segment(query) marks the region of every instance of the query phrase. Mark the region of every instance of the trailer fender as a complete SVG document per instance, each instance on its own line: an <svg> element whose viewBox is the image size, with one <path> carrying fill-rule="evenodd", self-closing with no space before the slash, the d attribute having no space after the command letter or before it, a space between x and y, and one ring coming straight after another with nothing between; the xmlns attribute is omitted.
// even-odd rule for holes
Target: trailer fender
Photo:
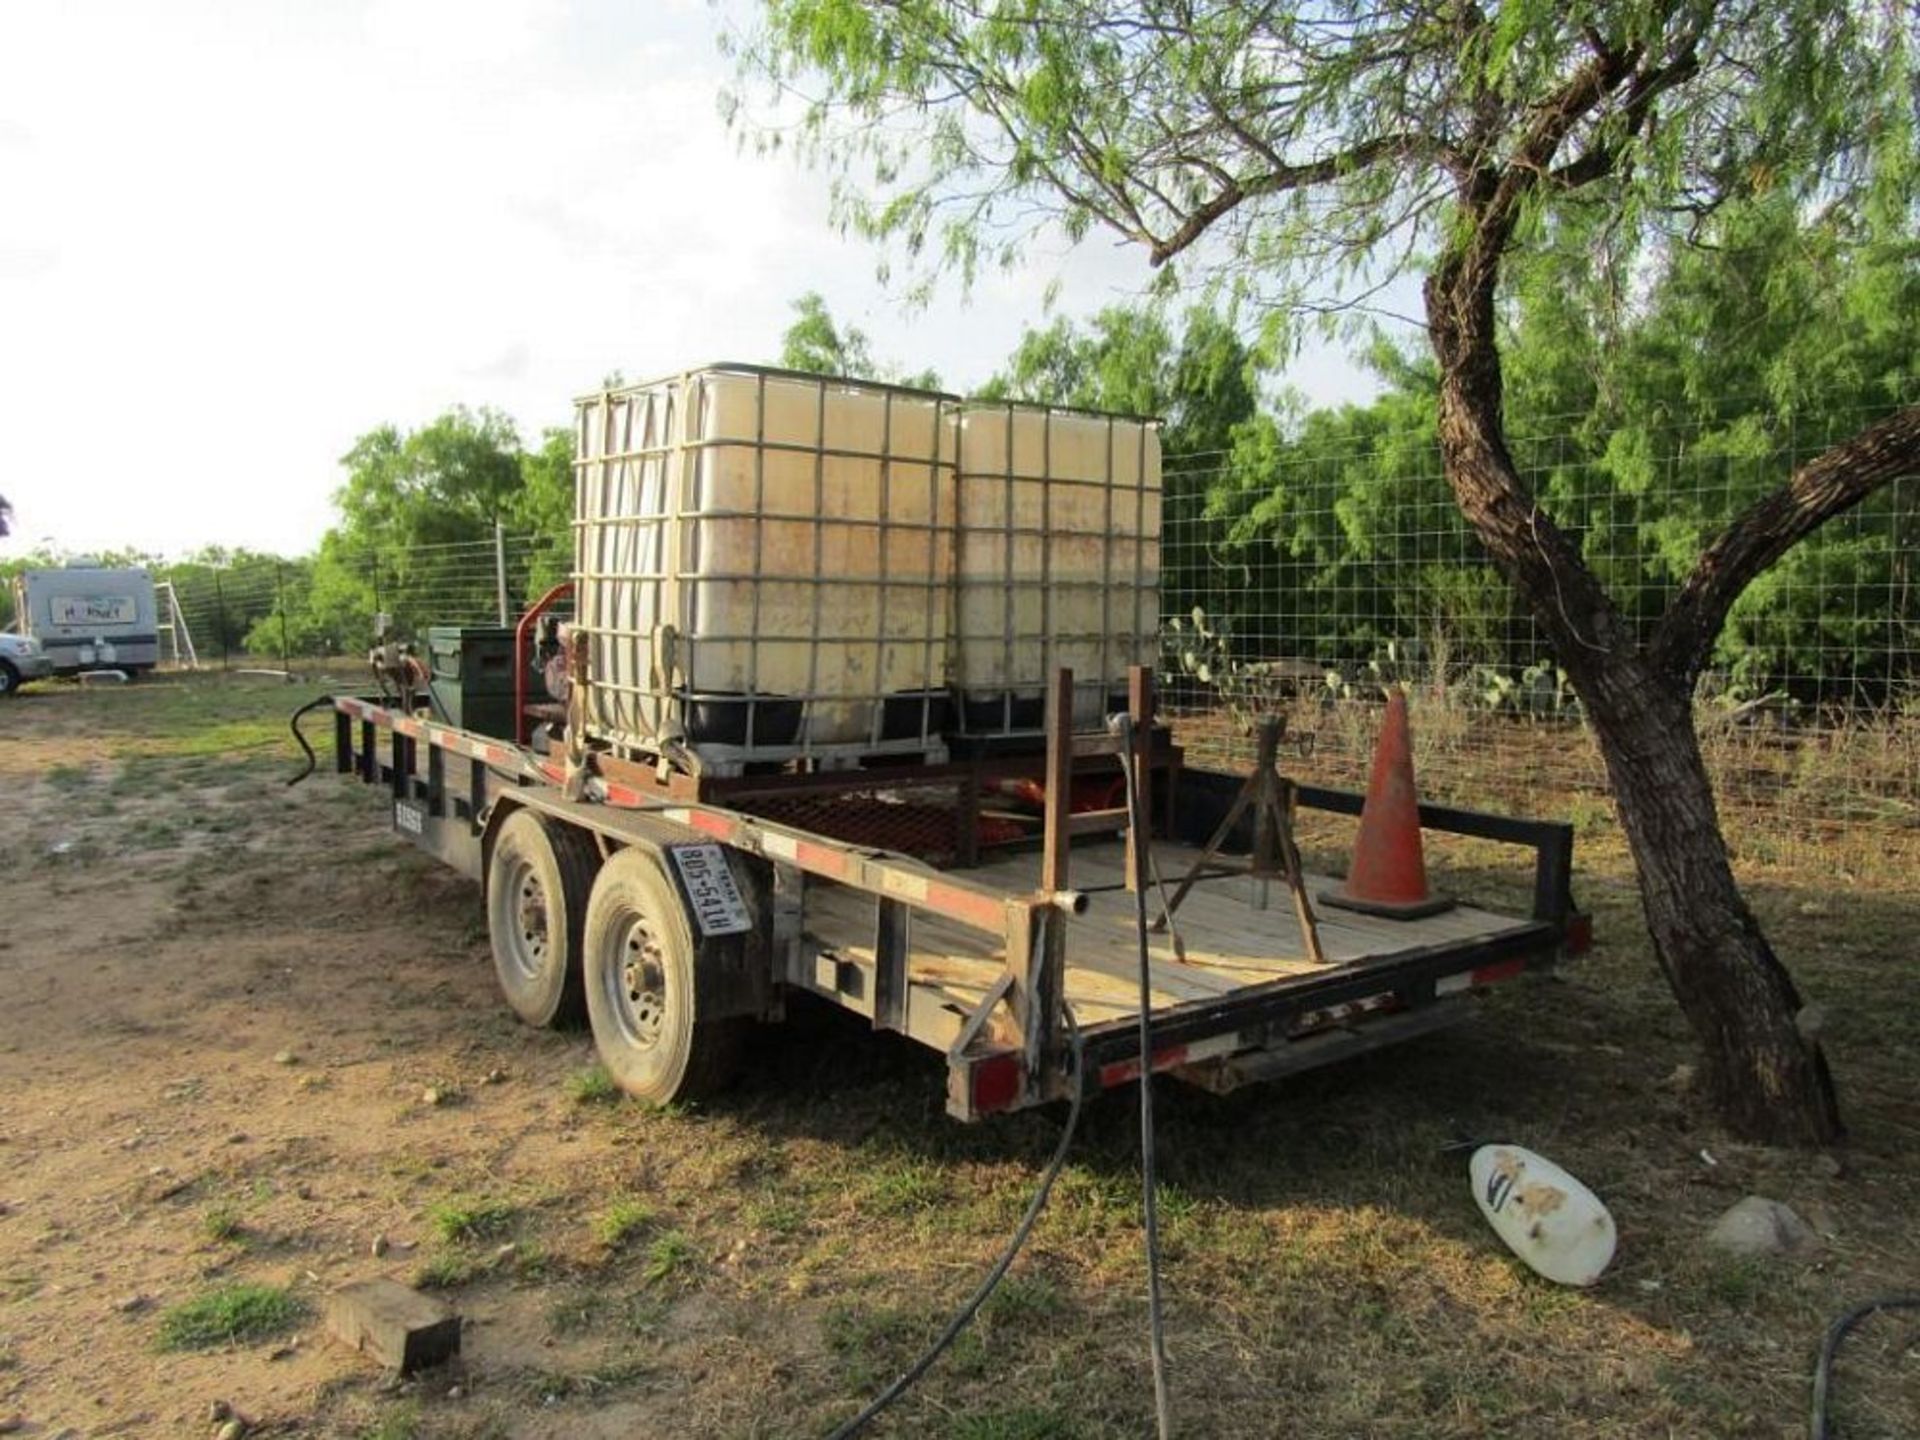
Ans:
<svg viewBox="0 0 1920 1440"><path fill-rule="evenodd" d="M764 859L737 848L712 845L721 854L747 912L748 928L731 934L703 935L700 912L689 893L682 863L668 867L687 901L698 950L698 963L722 976L720 1014L772 1018L779 1013L778 958L773 940L775 906L773 865ZM693 850L705 850L703 843L693 842Z"/></svg>
<svg viewBox="0 0 1920 1440"><path fill-rule="evenodd" d="M621 847L645 851L668 890L679 898L694 949L694 965L702 972L702 1008L708 1018L746 1017L758 1020L777 1017L779 1004L773 936L774 885L773 866L764 859L689 831L679 834L634 839Z"/></svg>

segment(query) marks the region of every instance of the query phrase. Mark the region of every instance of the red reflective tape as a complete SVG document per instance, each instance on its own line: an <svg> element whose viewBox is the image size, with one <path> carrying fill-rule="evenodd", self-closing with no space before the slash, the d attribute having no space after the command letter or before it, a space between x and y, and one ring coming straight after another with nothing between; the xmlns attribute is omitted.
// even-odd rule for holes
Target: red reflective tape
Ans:
<svg viewBox="0 0 1920 1440"><path fill-rule="evenodd" d="M401 734L417 738L423 735L424 727L417 721L397 716L393 719L392 726L393 730Z"/></svg>
<svg viewBox="0 0 1920 1440"><path fill-rule="evenodd" d="M517 752L495 745L484 745L481 750L482 757L490 763L501 764L515 764L520 757Z"/></svg>
<svg viewBox="0 0 1920 1440"><path fill-rule="evenodd" d="M1137 1057L1104 1065L1099 1072L1099 1082L1102 1088L1110 1088L1136 1078L1140 1075L1140 1061ZM1153 1052L1152 1061L1153 1069L1157 1072L1186 1062L1189 1053L1187 1045L1178 1045Z"/></svg>
<svg viewBox="0 0 1920 1440"><path fill-rule="evenodd" d="M837 878L845 878L851 869L849 857L838 850L799 839L796 845L795 863L802 868L811 872Z"/></svg>
<svg viewBox="0 0 1920 1440"><path fill-rule="evenodd" d="M978 894L969 890L930 881L926 890L926 906L941 914L992 932L1004 932L1007 922L1006 902L1003 898Z"/></svg>
<svg viewBox="0 0 1920 1440"><path fill-rule="evenodd" d="M1516 958L1475 969L1472 973L1472 983L1476 986L1489 985L1519 975L1526 967L1524 959Z"/></svg>
<svg viewBox="0 0 1920 1440"><path fill-rule="evenodd" d="M603 782L603 792L607 803L616 807L631 808L644 807L648 802L649 797L643 792L636 788L615 782Z"/></svg>
<svg viewBox="0 0 1920 1440"><path fill-rule="evenodd" d="M694 828L705 832L718 838L727 839L732 836L734 827L731 821L724 816L708 811L695 809L689 813L689 824Z"/></svg>

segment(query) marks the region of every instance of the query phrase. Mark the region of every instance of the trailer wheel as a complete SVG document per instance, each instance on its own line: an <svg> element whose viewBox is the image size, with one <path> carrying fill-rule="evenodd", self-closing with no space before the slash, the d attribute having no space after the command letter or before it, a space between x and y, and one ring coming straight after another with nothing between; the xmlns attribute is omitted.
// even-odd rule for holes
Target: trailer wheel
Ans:
<svg viewBox="0 0 1920 1440"><path fill-rule="evenodd" d="M595 880L588 907L583 952L588 1012L599 1058L623 1091L653 1105L698 1098L723 1088L735 1071L746 1021L736 1016L708 1018L719 1001L720 979L699 964L684 904L656 854L636 845L610 857Z"/></svg>
<svg viewBox="0 0 1920 1440"><path fill-rule="evenodd" d="M488 866L487 903L489 934L498 983L511 1009L527 1024L546 1027L578 1022L584 1009L580 959L582 927L599 854L586 832L523 809L507 816L495 838Z"/></svg>

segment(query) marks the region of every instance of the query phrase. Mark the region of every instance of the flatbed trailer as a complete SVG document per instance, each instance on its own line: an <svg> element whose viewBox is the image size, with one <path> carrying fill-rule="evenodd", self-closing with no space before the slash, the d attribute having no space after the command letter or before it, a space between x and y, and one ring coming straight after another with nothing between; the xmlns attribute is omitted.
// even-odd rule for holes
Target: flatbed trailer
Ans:
<svg viewBox="0 0 1920 1440"><path fill-rule="evenodd" d="M529 1023L557 1023L585 1009L604 1065L625 1091L656 1102L695 1096L724 1083L754 1022L779 1021L790 993L816 995L944 1054L948 1065L947 1110L962 1121L1122 1085L1140 1074L1137 900L1129 811L1069 809L1076 775L1118 775L1122 742L1109 735L1073 736L1051 722L1044 755L977 754L946 766L737 779L720 786L595 754L525 746L451 727L375 699L333 699L335 769L388 792L393 829L482 885L497 973L509 1003ZM1571 897L1571 827L1422 804L1422 828L1514 845L1532 857L1532 913L1513 916L1466 904L1416 919L1387 919L1315 905L1318 946L1309 944L1296 906L1265 904L1265 882L1227 873L1206 848L1243 786L1243 778L1185 767L1165 731L1152 729L1150 677L1136 677L1139 774L1151 774L1153 864L1170 884L1200 861L1200 878L1152 949L1148 972L1153 1067L1218 1092L1326 1063L1434 1031L1467 1015L1474 991L1584 950L1590 927ZM980 797L1011 774L1045 781L1044 831L1026 844L979 849ZM797 825L783 814L925 822L928 813L954 818L946 869L865 836L862 825ZM1299 806L1358 816L1360 795L1291 785ZM954 805L933 813L912 801L944 786ZM1226 848L1244 853L1263 842L1244 824ZM1333 882L1308 876L1309 895Z"/></svg>

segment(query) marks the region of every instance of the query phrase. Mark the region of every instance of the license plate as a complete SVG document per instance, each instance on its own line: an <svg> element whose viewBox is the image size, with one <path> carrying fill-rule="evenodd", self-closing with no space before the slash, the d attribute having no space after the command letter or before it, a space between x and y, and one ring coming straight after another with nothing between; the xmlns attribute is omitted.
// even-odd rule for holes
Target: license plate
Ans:
<svg viewBox="0 0 1920 1440"><path fill-rule="evenodd" d="M753 928L746 906L720 846L714 842L673 846L669 849L701 932L709 936L745 933Z"/></svg>

